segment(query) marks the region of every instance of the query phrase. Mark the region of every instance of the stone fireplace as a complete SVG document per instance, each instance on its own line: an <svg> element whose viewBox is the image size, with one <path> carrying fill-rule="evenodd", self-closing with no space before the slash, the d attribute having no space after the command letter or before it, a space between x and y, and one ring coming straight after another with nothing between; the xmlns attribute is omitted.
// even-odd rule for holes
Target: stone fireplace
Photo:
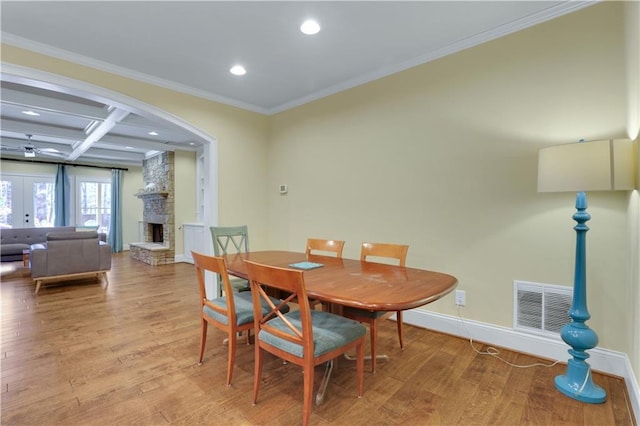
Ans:
<svg viewBox="0 0 640 426"><path fill-rule="evenodd" d="M143 241L130 244L131 257L152 265L175 263L175 234L174 175L174 152L165 152L143 161L143 178L145 186L136 195L143 203L143 214L142 227Z"/></svg>
<svg viewBox="0 0 640 426"><path fill-rule="evenodd" d="M150 227L150 228L148 232L152 237L152 241L150 242L157 243L163 243L164 239L163 238L163 224L153 223L149 223L146 225Z"/></svg>

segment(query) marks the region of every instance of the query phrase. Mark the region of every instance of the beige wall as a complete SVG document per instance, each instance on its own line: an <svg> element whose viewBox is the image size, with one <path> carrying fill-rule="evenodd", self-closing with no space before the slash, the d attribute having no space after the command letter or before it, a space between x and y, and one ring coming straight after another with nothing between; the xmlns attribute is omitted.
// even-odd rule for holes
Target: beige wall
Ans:
<svg viewBox="0 0 640 426"><path fill-rule="evenodd" d="M636 140L636 147L640 140L640 5L640 1L624 3L625 21L625 44L627 95L627 129L628 137ZM640 324L640 199L636 190L630 198L628 214L630 251L629 256L629 266L630 285L626 293L627 297L627 304L625 308L629 313L632 324ZM631 328L628 338L632 343L632 349L629 354L632 367L639 382L640 380L640 325ZM638 170L637 182L640 182L640 168ZM640 165L640 152L637 152L637 160Z"/></svg>
<svg viewBox="0 0 640 426"><path fill-rule="evenodd" d="M573 194L537 194L536 189L537 151L542 147L584 139L625 137L627 125L623 12L622 4L608 1L480 46L271 117L258 115L3 45L3 61L47 71L95 84L149 103L183 119L219 141L220 224L249 224L253 249L274 248L301 250L308 236L346 239L345 256L356 257L362 240L410 243L408 265L445 271L459 277L459 288L467 292L466 318L510 328L512 321L512 284L514 279L568 285L573 281L574 247ZM637 322L633 322L626 296L637 288L628 271L637 271L638 259L629 255L630 193L589 193L591 219L588 237L588 292L591 326L600 334L600 346L633 354L630 336L639 334ZM455 315L452 296L428 306L428 310ZM176 216L193 222L195 203L179 207ZM181 169L177 174L182 188L191 177ZM276 189L281 182L289 185L289 194L281 196Z"/></svg>
<svg viewBox="0 0 640 426"><path fill-rule="evenodd" d="M558 143L626 136L622 9L619 4L601 4L451 56L274 116L271 120L269 160L269 241L274 248L301 249L307 236L346 239L345 256L357 257L362 240L409 243L408 265L446 271L459 278L459 288L466 291L467 305L462 314L473 320L510 327L512 323L512 286L514 279L571 286L573 279L575 236L572 219L575 194L544 194L536 192L537 150ZM627 209L629 193L589 193L592 218L588 242L588 297L592 319L589 324L599 333L601 346L630 353L629 337L633 327L626 308L625 290L629 287ZM434 311L456 315L452 295L426 308ZM279 183L289 184L289 194L283 197L275 191Z"/></svg>

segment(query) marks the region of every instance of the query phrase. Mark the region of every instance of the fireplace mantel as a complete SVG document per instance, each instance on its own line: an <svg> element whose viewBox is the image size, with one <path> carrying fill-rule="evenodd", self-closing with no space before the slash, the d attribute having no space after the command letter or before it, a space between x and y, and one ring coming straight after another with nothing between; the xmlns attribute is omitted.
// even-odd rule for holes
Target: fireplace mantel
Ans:
<svg viewBox="0 0 640 426"><path fill-rule="evenodd" d="M141 192L136 194L135 195L135 196L141 199L147 199L151 200L156 199L164 199L168 197L169 193L167 192Z"/></svg>

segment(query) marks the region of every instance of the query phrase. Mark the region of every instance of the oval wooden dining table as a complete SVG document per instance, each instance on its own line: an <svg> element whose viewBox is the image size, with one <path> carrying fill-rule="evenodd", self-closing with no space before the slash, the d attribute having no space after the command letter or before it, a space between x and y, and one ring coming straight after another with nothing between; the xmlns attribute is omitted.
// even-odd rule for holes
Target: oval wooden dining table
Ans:
<svg viewBox="0 0 640 426"><path fill-rule="evenodd" d="M359 260L332 257L285 251L257 251L246 253L229 254L225 256L228 274L242 278L248 279L244 260L277 267L290 268L302 262L308 262L323 265L312 269L306 269L303 275L308 298L323 302L326 309L339 313L343 305L374 311L401 311L423 306L441 298L455 289L458 281L454 276L438 272L420 269ZM316 396L316 404L320 405L323 401L326 389L333 367L333 362L329 361L326 366L324 376Z"/></svg>
<svg viewBox="0 0 640 426"><path fill-rule="evenodd" d="M307 255L303 253L284 251L259 251L255 252L232 254L226 256L228 274L248 279L243 260L249 260L266 265L290 268L292 264L306 261L321 264L321 267L305 270L304 275L305 284L308 297L327 303L360 308L375 311L391 311L406 310L425 305L439 299L454 290L458 280L453 276L444 273L414 268L358 260L315 255Z"/></svg>

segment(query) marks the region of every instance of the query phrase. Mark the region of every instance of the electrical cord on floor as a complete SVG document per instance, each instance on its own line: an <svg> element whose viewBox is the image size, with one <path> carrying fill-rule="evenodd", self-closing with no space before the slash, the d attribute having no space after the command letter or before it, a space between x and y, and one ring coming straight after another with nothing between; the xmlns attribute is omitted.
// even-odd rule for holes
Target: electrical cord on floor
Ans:
<svg viewBox="0 0 640 426"><path fill-rule="evenodd" d="M456 306L458 315L467 333L471 347L477 353L481 355L488 355L493 357L513 367L520 368L528 368L540 366L541 367L552 367L561 362L562 361L558 360L550 364L540 363L538 362L526 365L520 365L514 364L500 357L500 353L499 350L491 346L488 347L486 351L482 351L476 348L474 344L473 339L465 321L460 311L460 305Z"/></svg>

